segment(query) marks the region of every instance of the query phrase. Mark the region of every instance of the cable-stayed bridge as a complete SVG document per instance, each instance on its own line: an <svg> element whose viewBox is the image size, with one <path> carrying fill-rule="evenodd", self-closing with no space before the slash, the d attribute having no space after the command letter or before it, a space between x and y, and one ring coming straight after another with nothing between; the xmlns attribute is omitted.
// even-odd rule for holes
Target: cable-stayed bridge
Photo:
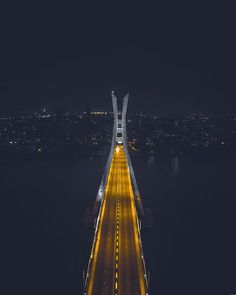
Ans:
<svg viewBox="0 0 236 295"><path fill-rule="evenodd" d="M102 180L98 192L95 204L93 210L93 216L97 216L93 243L84 284L84 294L89 295L144 295L148 294L148 283L146 269L143 254L140 230L140 218L145 218L145 213L140 196L128 150L126 130L126 117L129 95L124 96L122 111L118 111L117 103L117 99L113 91L112 96L114 119L113 134L110 153L107 162Z"/></svg>

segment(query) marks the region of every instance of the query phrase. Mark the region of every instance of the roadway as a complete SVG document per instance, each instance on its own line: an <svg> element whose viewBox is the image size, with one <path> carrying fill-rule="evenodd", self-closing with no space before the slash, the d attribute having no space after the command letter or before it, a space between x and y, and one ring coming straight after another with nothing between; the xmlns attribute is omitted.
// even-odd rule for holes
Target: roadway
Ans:
<svg viewBox="0 0 236 295"><path fill-rule="evenodd" d="M89 263L89 274L87 278L85 294L90 295L143 295L147 294L147 289L144 266L142 255L141 241L139 237L139 231L137 221L137 216L134 198L129 171L123 146L116 146L113 156L103 203L100 214L100 220L98 224L96 238L94 241Z"/></svg>

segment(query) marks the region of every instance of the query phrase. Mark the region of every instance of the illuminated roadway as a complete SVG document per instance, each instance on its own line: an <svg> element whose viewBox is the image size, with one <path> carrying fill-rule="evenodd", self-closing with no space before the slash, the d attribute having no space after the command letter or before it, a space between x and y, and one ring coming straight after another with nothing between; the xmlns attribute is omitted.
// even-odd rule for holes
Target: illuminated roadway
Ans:
<svg viewBox="0 0 236 295"><path fill-rule="evenodd" d="M115 294L124 295L138 295L147 294L147 285L144 261L142 255L142 249L139 231L138 222L134 198L129 171L123 146L116 146L113 156L108 178L106 190L97 225L96 233L90 258L86 283L86 292L83 294L94 295L111 295Z"/></svg>

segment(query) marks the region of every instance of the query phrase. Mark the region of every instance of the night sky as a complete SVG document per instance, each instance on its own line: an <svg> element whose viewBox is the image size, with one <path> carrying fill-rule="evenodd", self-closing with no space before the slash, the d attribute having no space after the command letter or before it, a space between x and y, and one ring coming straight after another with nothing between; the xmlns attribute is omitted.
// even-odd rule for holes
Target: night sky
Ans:
<svg viewBox="0 0 236 295"><path fill-rule="evenodd" d="M111 110L110 93L114 89L119 97L129 91L132 99L132 111L161 112L236 112L235 87L235 25L234 8L221 1L221 5L214 1L202 2L156 1L155 5L143 2L143 6L136 2L129 4L120 2L103 4L99 2L80 5L79 1L72 3L67 1L63 3L23 2L9 2L1 7L0 102L0 112L22 110L33 110L45 106L54 109L84 111L88 105L93 110Z"/></svg>

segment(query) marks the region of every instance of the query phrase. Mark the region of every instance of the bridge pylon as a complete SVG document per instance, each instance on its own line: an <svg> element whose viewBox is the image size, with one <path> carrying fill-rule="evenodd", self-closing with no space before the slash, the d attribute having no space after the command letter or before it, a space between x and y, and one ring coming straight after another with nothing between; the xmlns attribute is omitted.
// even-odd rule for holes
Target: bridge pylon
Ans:
<svg viewBox="0 0 236 295"><path fill-rule="evenodd" d="M118 110L117 98L113 90L111 94L112 98L113 112L114 117L113 132L111 143L111 147L104 173L102 179L97 195L95 203L93 209L93 216L97 216L99 208L101 204L104 197L106 185L111 164L112 158L114 151L116 145L123 145L130 173L133 190L138 211L138 213L142 219L145 215L145 212L143 206L133 168L129 154L128 149L127 134L126 123L127 111L129 96L128 92L123 99L122 111Z"/></svg>

